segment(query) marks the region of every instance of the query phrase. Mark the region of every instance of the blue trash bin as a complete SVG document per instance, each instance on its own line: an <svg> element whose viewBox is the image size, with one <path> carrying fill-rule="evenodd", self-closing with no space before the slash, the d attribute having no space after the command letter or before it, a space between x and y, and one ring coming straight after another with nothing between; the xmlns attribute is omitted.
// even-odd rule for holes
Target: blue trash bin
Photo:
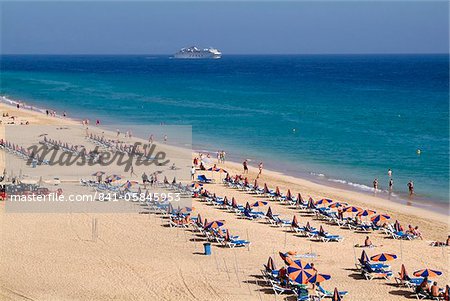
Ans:
<svg viewBox="0 0 450 301"><path fill-rule="evenodd" d="M204 246L204 255L211 255L211 244L209 243L205 243L203 244Z"/></svg>

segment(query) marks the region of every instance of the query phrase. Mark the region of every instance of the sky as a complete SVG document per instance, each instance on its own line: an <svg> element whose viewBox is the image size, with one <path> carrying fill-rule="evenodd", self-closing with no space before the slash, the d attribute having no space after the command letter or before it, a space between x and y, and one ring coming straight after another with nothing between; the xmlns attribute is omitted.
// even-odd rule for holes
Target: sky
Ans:
<svg viewBox="0 0 450 301"><path fill-rule="evenodd" d="M41 2L1 2L1 54L172 54L181 48L196 45L202 47L216 47L226 54L329 54L366 53L449 53L449 4L445 1L358 1L272 2L211 2L143 2Z"/></svg>

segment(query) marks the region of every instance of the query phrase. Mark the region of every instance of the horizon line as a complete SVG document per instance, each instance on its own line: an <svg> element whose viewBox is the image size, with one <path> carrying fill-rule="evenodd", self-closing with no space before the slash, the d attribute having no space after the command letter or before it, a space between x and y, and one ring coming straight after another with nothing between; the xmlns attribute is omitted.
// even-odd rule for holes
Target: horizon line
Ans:
<svg viewBox="0 0 450 301"><path fill-rule="evenodd" d="M450 57L450 52L373 52L375 53L367 52L360 52L354 53L350 52L348 53L233 53L222 55L223 56L256 56L291 55L347 55L449 55ZM0 53L0 56L173 56L175 53Z"/></svg>

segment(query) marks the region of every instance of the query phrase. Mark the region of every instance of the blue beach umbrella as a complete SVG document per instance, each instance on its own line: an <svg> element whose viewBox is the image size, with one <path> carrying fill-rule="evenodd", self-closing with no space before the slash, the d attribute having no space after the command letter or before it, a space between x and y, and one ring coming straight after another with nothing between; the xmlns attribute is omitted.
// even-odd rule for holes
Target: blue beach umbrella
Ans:
<svg viewBox="0 0 450 301"><path fill-rule="evenodd" d="M375 261L379 261L381 262L394 260L398 257L394 254L383 253L376 255L375 255L371 257L371 260Z"/></svg>
<svg viewBox="0 0 450 301"><path fill-rule="evenodd" d="M389 217L391 216L387 215L380 214L373 216L371 219L372 223L375 224L380 223L378 222L383 222L391 218Z"/></svg>
<svg viewBox="0 0 450 301"><path fill-rule="evenodd" d="M264 201L258 201L254 203L253 202L252 207L259 207L267 205L268 203Z"/></svg>
<svg viewBox="0 0 450 301"><path fill-rule="evenodd" d="M291 264L289 265L287 271L290 279L300 284L307 284L309 279L315 272L311 267L310 265L300 260L296 260Z"/></svg>
<svg viewBox="0 0 450 301"><path fill-rule="evenodd" d="M316 202L315 204L318 205L328 205L334 202L330 199L324 199L326 198L322 199Z"/></svg>
<svg viewBox="0 0 450 301"><path fill-rule="evenodd" d="M428 269L423 269L421 270L416 271L412 274L417 277L436 277L442 275L442 272L440 271Z"/></svg>
<svg viewBox="0 0 450 301"><path fill-rule="evenodd" d="M331 277L331 275L330 275L315 273L313 276L308 279L308 283L309 282L313 284L322 282L330 279Z"/></svg>

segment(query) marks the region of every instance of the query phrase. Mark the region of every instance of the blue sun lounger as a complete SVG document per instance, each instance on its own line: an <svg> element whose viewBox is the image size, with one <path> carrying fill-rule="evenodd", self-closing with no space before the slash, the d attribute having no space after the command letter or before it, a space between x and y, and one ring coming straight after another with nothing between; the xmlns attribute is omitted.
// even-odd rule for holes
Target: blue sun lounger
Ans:
<svg viewBox="0 0 450 301"><path fill-rule="evenodd" d="M317 283L316 286L317 291L320 297L323 298L329 298L333 297L334 293L334 292L329 291L323 288L320 284L321 283ZM343 297L347 295L348 293L348 291L339 291L338 293L340 297Z"/></svg>
<svg viewBox="0 0 450 301"><path fill-rule="evenodd" d="M198 177L197 178L199 182L204 183L212 183L212 179L205 178L207 177L204 175L198 175Z"/></svg>

